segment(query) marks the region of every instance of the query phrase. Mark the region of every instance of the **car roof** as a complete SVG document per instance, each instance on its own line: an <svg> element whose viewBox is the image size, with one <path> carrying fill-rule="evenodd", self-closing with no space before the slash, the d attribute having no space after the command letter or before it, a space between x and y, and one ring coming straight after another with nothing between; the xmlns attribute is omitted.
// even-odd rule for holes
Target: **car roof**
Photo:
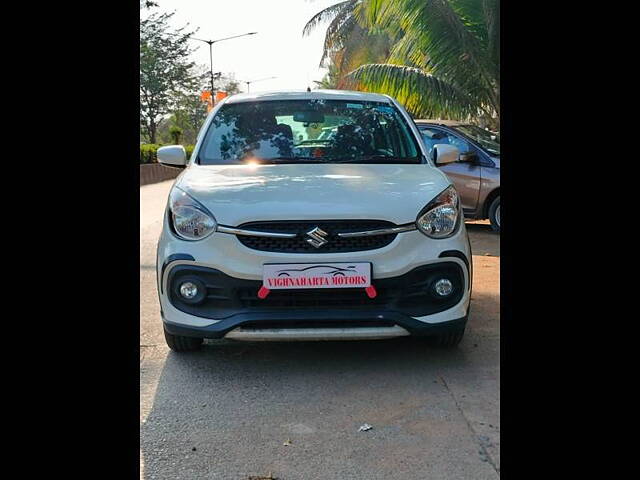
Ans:
<svg viewBox="0 0 640 480"><path fill-rule="evenodd" d="M325 99L336 100L371 101L391 103L391 99L386 95L364 92L340 90L324 90L321 89L308 92L306 90L294 91L270 91L251 93L242 93L231 96L226 99L226 104L254 101L285 100Z"/></svg>
<svg viewBox="0 0 640 480"><path fill-rule="evenodd" d="M424 119L415 119L414 122L419 125L421 124L424 125L429 124L436 125L440 125L452 127L469 124L465 122L453 120L446 120Z"/></svg>

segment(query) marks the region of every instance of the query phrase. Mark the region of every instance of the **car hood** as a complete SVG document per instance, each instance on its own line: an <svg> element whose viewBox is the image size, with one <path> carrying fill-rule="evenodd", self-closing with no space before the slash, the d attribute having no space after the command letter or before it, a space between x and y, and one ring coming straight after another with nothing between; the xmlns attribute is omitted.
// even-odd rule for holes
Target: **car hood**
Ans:
<svg viewBox="0 0 640 480"><path fill-rule="evenodd" d="M399 224L413 222L421 209L452 182L435 167L425 164L372 165L352 164L281 164L277 165L224 165L206 166L192 165L185 170L176 182L176 186L185 191L208 208L222 225L237 226L245 222L270 220L371 219L387 220Z"/></svg>

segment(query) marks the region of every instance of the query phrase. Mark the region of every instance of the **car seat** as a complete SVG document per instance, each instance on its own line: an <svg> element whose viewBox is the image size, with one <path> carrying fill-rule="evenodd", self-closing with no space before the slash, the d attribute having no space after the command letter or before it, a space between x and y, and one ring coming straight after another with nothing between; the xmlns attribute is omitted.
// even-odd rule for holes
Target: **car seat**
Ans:
<svg viewBox="0 0 640 480"><path fill-rule="evenodd" d="M293 142L293 136L292 129L289 125L285 124L277 124L274 129L273 137L272 138L272 142L278 149L279 155L284 157L288 157L292 156Z"/></svg>

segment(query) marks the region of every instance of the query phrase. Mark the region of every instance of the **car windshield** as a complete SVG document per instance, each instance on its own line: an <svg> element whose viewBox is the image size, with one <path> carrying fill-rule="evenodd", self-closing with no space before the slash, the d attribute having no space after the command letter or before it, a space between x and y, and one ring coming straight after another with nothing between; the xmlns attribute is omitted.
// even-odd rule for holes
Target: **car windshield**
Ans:
<svg viewBox="0 0 640 480"><path fill-rule="evenodd" d="M203 165L255 163L421 163L422 157L417 142L406 121L396 107L387 103L338 100L272 100L234 103L223 105L212 120L198 154L198 162Z"/></svg>
<svg viewBox="0 0 640 480"><path fill-rule="evenodd" d="M459 131L476 142L491 154L500 156L500 144L499 135L488 131L474 125L460 125L455 127Z"/></svg>

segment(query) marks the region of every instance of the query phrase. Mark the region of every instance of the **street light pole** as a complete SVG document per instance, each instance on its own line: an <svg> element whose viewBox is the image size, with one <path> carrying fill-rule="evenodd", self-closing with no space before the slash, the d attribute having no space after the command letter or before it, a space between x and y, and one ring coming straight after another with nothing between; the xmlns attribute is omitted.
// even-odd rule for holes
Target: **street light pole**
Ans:
<svg viewBox="0 0 640 480"><path fill-rule="evenodd" d="M278 77L273 76L275 77L268 77L244 82L247 86L247 93L249 93L250 89L250 84L253 83L260 81L274 79Z"/></svg>
<svg viewBox="0 0 640 480"><path fill-rule="evenodd" d="M212 97L215 88L214 85L214 74L213 70L212 49L212 45L215 43L240 37L252 35L256 34L258 32L250 32L244 34L232 36L214 40L206 40L194 37L188 37L191 39L203 42L209 44L210 62L211 89Z"/></svg>
<svg viewBox="0 0 640 480"><path fill-rule="evenodd" d="M210 56L210 65L211 85L211 93L213 99L214 85L213 62L212 61L212 47L213 43L214 42L211 41L207 42L209 46Z"/></svg>

